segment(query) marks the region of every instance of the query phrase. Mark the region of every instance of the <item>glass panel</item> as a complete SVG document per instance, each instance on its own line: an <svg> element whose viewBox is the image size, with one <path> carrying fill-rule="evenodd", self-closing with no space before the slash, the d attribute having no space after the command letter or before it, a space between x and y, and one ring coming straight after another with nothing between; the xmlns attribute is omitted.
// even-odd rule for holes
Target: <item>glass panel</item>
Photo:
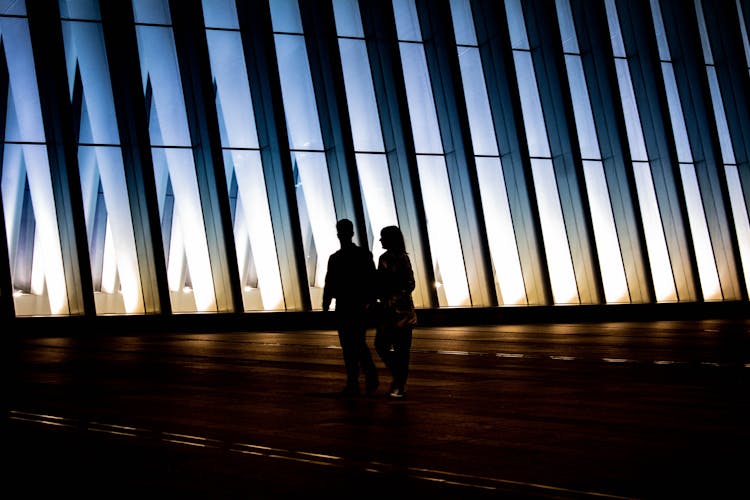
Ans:
<svg viewBox="0 0 750 500"><path fill-rule="evenodd" d="M712 57L705 25L705 21L699 2L696 2L696 12L701 30L702 44L713 109L721 151L723 162L725 164L732 164L736 163L723 102L717 76L716 69L712 64ZM748 43L744 20L740 3L738 1L737 6L740 17L740 24L746 49L746 56L750 62L750 52L747 51Z"/></svg>
<svg viewBox="0 0 750 500"><path fill-rule="evenodd" d="M99 9L99 3L95 0L59 0L60 14L62 18L78 19L96 21L101 20Z"/></svg>
<svg viewBox="0 0 750 500"><path fill-rule="evenodd" d="M750 220L744 200L743 192L737 166L731 165L725 167L732 213L739 246L739 252L744 273L745 284L747 288L750 288Z"/></svg>
<svg viewBox="0 0 750 500"><path fill-rule="evenodd" d="M26 14L25 1L11 0L0 0L0 13L7 15L20 15L25 16Z"/></svg>
<svg viewBox="0 0 750 500"><path fill-rule="evenodd" d="M459 59L472 139L473 148L476 155L484 155L495 156L499 154L496 139L493 119L491 114L484 74L478 48L458 47Z"/></svg>
<svg viewBox="0 0 750 500"><path fill-rule="evenodd" d="M570 251L554 174L552 160L532 159L531 163L535 189L539 211L540 220L552 290L554 304L571 304L580 302L577 289Z"/></svg>
<svg viewBox="0 0 750 500"><path fill-rule="evenodd" d="M393 194L391 187L390 176L387 161L384 154L364 154L358 153L356 157L361 189L364 201L365 215L368 227L369 239L372 243L372 251L375 261L384 251L380 243L379 235L382 228L392 225L398 225L398 221Z"/></svg>
<svg viewBox="0 0 750 500"><path fill-rule="evenodd" d="M397 36L400 41L422 41L420 27L414 0L393 0L393 6L396 25Z"/></svg>
<svg viewBox="0 0 750 500"><path fill-rule="evenodd" d="M171 19L168 4L168 0L133 0L134 17L136 23L155 24L160 24L167 25L171 24Z"/></svg>
<svg viewBox="0 0 750 500"><path fill-rule="evenodd" d="M5 141L36 142L45 142L40 103L27 20L18 18L0 18L0 36L5 53L5 59L8 65L9 91L5 133Z"/></svg>
<svg viewBox="0 0 750 500"><path fill-rule="evenodd" d="M630 152L633 163L633 170L651 271L651 275L657 302L677 301L676 290L660 214L655 191L634 91L622 39L614 0L605 0L613 48L616 58L615 63Z"/></svg>
<svg viewBox="0 0 750 500"><path fill-rule="evenodd" d="M295 182L306 261L311 297L313 308L318 309L322 308L322 293L329 256L340 247L335 231L336 216L326 162L325 153L307 152L292 152Z"/></svg>
<svg viewBox="0 0 750 500"><path fill-rule="evenodd" d="M15 311L17 316L45 315L66 315L70 313L63 264L62 251L46 145L40 144L9 144L4 144L1 173L3 206ZM45 142L45 138L27 18L0 18L0 38L8 71L8 93L0 97L7 103L4 141ZM2 13L25 15L25 2L15 2L14 6L7 3L2 4Z"/></svg>
<svg viewBox="0 0 750 500"><path fill-rule="evenodd" d="M482 206L487 232L488 242L493 264L496 283L496 288L500 293L501 303L507 305L516 305L527 304L527 300L517 245L500 159L496 158L475 158L476 163Z"/></svg>
<svg viewBox="0 0 750 500"><path fill-rule="evenodd" d="M366 46L364 40L339 39L339 44L351 127L355 150L359 152L384 152L384 147L377 105Z"/></svg>
<svg viewBox="0 0 750 500"><path fill-rule="evenodd" d="M672 64L668 63L662 63L662 68L666 93L670 116L678 158L678 162L685 163L692 163L693 159L690 146L681 103L679 98L678 91Z"/></svg>
<svg viewBox="0 0 750 500"><path fill-rule="evenodd" d="M529 148L529 152L532 157L542 157L549 158L551 155L547 138L544 118L530 52L514 51L513 53L516 69L525 129Z"/></svg>
<svg viewBox="0 0 750 500"><path fill-rule="evenodd" d="M574 22L570 6L569 0L556 0L556 7L564 52L569 53L579 53L579 49L576 35Z"/></svg>
<svg viewBox="0 0 750 500"><path fill-rule="evenodd" d="M273 28L274 32L295 33L303 33L302 23L297 0L274 0L269 2Z"/></svg>
<svg viewBox="0 0 750 500"><path fill-rule="evenodd" d="M669 47L667 40L660 7L659 0L650 0L652 15L659 53L659 56L662 61L666 61L671 60L671 57Z"/></svg>
<svg viewBox="0 0 750 500"><path fill-rule="evenodd" d="M247 75L240 32L206 30L212 73L216 90L216 104L223 147L252 148L256 150L224 150L224 161L228 191L232 203L234 236L243 295L243 307L244 311L261 310L283 310L285 306L267 191L254 118L254 109L247 78L237 76ZM222 6L227 12L213 12L230 24L237 18L234 8ZM211 4L211 8L216 9L219 4Z"/></svg>
<svg viewBox="0 0 750 500"><path fill-rule="evenodd" d="M407 94L407 99L415 145L417 154L442 154L443 150L427 65L422 45L410 43L401 43L400 47Z"/></svg>
<svg viewBox="0 0 750 500"><path fill-rule="evenodd" d="M207 30L207 37L210 59L211 69L216 90L216 104L220 127L222 147L237 148L259 148L252 100L248 80L242 75L247 75L240 32Z"/></svg>
<svg viewBox="0 0 750 500"><path fill-rule="evenodd" d="M615 65L617 72L620 93L629 145L631 156L634 161L648 161L645 143L641 127L641 123L636 103L629 71L627 61L623 59L615 59Z"/></svg>
<svg viewBox="0 0 750 500"><path fill-rule="evenodd" d="M469 0L451 0L450 5L452 14L456 43L460 45L472 45L476 46L478 43L476 37L471 8Z"/></svg>
<svg viewBox="0 0 750 500"><path fill-rule="evenodd" d="M718 273L712 248L694 165L690 164L680 164L680 171L684 189L689 222L690 226L704 300L722 300L722 293L718 277Z"/></svg>
<svg viewBox="0 0 750 500"><path fill-rule="evenodd" d="M203 12L205 27L210 28L239 29L235 0L202 0Z"/></svg>
<svg viewBox="0 0 750 500"><path fill-rule="evenodd" d="M316 102L306 50L304 37L295 35L275 35L276 46L283 98L289 133L291 149L318 150L324 150L319 122Z"/></svg>
<svg viewBox="0 0 750 500"><path fill-rule="evenodd" d="M634 162L633 167L639 203L654 287L657 301L661 302L676 301L677 297L673 276L657 201L651 174L650 165L646 162Z"/></svg>
<svg viewBox="0 0 750 500"><path fill-rule="evenodd" d="M615 0L605 0L605 6L607 14L609 29L611 44L612 44L613 54L616 57L626 57L626 54L618 17L617 10L615 4Z"/></svg>
<svg viewBox="0 0 750 500"><path fill-rule="evenodd" d="M566 55L565 58L566 67L570 88L579 145L583 159L601 159L597 134L593 117L593 114L580 56Z"/></svg>
<svg viewBox="0 0 750 500"><path fill-rule="evenodd" d="M96 147L80 146L78 152L78 158L85 216L88 235L97 314L123 313L139 314L144 312L144 308L133 225L121 151L119 147Z"/></svg>
<svg viewBox="0 0 750 500"><path fill-rule="evenodd" d="M130 205L121 150L117 147L78 147L78 162L87 231L97 314L143 314L144 307ZM82 100L80 114L80 143L119 144L119 137L101 25L97 23L65 21L63 25L64 44L72 96L77 68L82 90Z"/></svg>
<svg viewBox="0 0 750 500"><path fill-rule="evenodd" d="M417 155L417 161L427 224L428 237L432 253L437 293L440 306L467 306L471 305L469 292L450 187L445 162L442 156L429 156Z"/></svg>
<svg viewBox="0 0 750 500"><path fill-rule="evenodd" d="M333 6L335 19L337 30L337 34L340 36L364 38L364 34L361 22L358 0L333 0Z"/></svg>
<svg viewBox="0 0 750 500"><path fill-rule="evenodd" d="M46 147L42 145L27 145L5 144L2 167L2 198L14 294L15 311L17 316L69 314L60 239Z"/></svg>
<svg viewBox="0 0 750 500"><path fill-rule="evenodd" d="M83 102L81 112L80 142L102 144L119 144L119 137L103 36L100 24L88 22L62 22L71 96L75 82L75 70L78 69L83 91Z"/></svg>
<svg viewBox="0 0 750 500"><path fill-rule="evenodd" d="M181 146L189 147L191 145L181 81L171 29L151 26L136 26L144 90L145 95L151 94L149 131L152 145Z"/></svg>
<svg viewBox="0 0 750 500"><path fill-rule="evenodd" d="M505 5L508 24L510 32L511 44L513 49L530 49L529 42L527 37L523 12L520 0L506 0Z"/></svg>
<svg viewBox="0 0 750 500"><path fill-rule="evenodd" d="M630 303L629 293L609 196L608 189L602 163L598 161L584 161L583 166L587 192L591 209L591 214L606 302L611 303Z"/></svg>
<svg viewBox="0 0 750 500"><path fill-rule="evenodd" d="M172 309L175 313L217 310L205 228L195 166L191 146L180 76L171 28L148 26L136 26L143 83L150 117L149 130L152 145L164 145L168 148L153 147L152 151L166 258L169 288L171 293Z"/></svg>
<svg viewBox="0 0 750 500"><path fill-rule="evenodd" d="M703 13L701 0L695 0L694 5L698 22L701 43L703 50L705 63L713 66L714 62L705 20Z"/></svg>
<svg viewBox="0 0 750 500"><path fill-rule="evenodd" d="M192 151L186 148L152 148L152 152L162 224L162 233L167 261L168 281L174 312L217 311L208 248Z"/></svg>
<svg viewBox="0 0 750 500"><path fill-rule="evenodd" d="M727 120L724 107L723 99L722 99L715 67L708 65L707 70L710 91L717 128L723 162L726 164L735 164L736 162Z"/></svg>
<svg viewBox="0 0 750 500"><path fill-rule="evenodd" d="M336 215L320 127L312 79L303 35L275 35L278 62L286 120L292 152L293 171L306 264L311 302L314 309L322 308L322 294L328 259L339 247L335 229Z"/></svg>
<svg viewBox="0 0 750 500"><path fill-rule="evenodd" d="M268 199L260 153L256 151L224 151L225 164L230 172L227 176L228 186L236 184L237 196L233 217L233 221L245 310L283 310L285 306Z"/></svg>

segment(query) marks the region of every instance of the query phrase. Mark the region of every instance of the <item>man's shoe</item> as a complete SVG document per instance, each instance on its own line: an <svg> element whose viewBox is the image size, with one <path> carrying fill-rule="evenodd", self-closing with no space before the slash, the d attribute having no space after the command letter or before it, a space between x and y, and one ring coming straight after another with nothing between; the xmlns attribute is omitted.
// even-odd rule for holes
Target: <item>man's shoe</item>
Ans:
<svg viewBox="0 0 750 500"><path fill-rule="evenodd" d="M339 393L340 397L355 397L359 396L359 389L355 387L351 387L347 386Z"/></svg>

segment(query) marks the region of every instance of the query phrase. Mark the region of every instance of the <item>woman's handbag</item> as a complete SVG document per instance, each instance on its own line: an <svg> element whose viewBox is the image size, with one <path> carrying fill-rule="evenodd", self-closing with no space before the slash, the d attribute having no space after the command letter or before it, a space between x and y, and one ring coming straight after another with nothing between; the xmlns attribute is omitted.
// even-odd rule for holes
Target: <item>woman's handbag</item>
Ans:
<svg viewBox="0 0 750 500"><path fill-rule="evenodd" d="M417 317L411 296L407 294L389 298L385 305L384 312L384 319L385 323L397 328L402 328L417 325Z"/></svg>

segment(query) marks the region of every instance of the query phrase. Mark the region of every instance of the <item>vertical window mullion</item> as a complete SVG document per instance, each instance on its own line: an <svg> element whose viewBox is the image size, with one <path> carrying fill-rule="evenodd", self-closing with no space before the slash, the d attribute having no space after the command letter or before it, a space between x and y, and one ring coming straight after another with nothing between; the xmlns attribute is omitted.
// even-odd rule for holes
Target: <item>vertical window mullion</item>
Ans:
<svg viewBox="0 0 750 500"><path fill-rule="evenodd" d="M568 0L556 0L557 13L565 51L564 58L571 95L578 142L583 164L583 175L588 197L594 234L605 301L609 303L630 303L630 296L608 188L590 98L582 64L573 18Z"/></svg>
<svg viewBox="0 0 750 500"><path fill-rule="evenodd" d="M487 86L474 26L471 5L468 0L452 0L451 4L457 51L472 143L487 240L491 259L498 302L506 305L528 304L516 239L514 232L508 198L489 100Z"/></svg>
<svg viewBox="0 0 750 500"><path fill-rule="evenodd" d="M149 110L149 127L157 191L161 213L163 235L172 308L175 312L218 311L209 246L209 241L205 225L199 178L193 154L190 132L179 64L166 0L154 4L133 0L144 94L147 98L146 104ZM157 16L147 7L162 6Z"/></svg>
<svg viewBox="0 0 750 500"><path fill-rule="evenodd" d="M394 0L394 9L409 112L414 138L421 192L426 216L428 237L432 254L436 289L440 306L467 306L472 304L456 216L432 86L415 2L411 0Z"/></svg>
<svg viewBox="0 0 750 500"><path fill-rule="evenodd" d="M552 153L537 75L526 26L526 21L521 3L517 0L511 0L505 3L509 26L511 30L516 82L518 86L524 126L531 164L532 181L536 196L553 301L558 304L580 303L581 299L571 252L571 243L576 244L576 235L569 235L565 222L563 202L571 203L570 199L562 200Z"/></svg>
<svg viewBox="0 0 750 500"><path fill-rule="evenodd" d="M244 310L284 310L285 304L278 257L276 249L267 186L255 123L255 114L236 11L227 4L219 4L204 0L203 7L211 72L216 89L214 102L221 133L221 142L224 160L226 191L233 202L230 209L235 241L239 279Z"/></svg>

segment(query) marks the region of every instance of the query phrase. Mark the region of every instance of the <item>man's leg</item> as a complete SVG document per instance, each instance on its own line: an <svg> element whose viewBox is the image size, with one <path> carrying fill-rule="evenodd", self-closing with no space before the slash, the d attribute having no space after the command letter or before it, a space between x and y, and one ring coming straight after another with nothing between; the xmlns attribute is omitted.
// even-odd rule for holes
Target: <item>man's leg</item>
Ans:
<svg viewBox="0 0 750 500"><path fill-rule="evenodd" d="M362 327L357 333L358 339L358 359L359 365L365 376L366 382L366 390L368 394L374 393L377 389L379 385L379 379L376 365L374 363L370 349L367 343L366 328Z"/></svg>
<svg viewBox="0 0 750 500"><path fill-rule="evenodd" d="M346 376L346 384L343 393L354 395L359 393L359 374L358 351L358 344L356 340L356 333L351 331L351 328L341 327L338 332L343 357Z"/></svg>

